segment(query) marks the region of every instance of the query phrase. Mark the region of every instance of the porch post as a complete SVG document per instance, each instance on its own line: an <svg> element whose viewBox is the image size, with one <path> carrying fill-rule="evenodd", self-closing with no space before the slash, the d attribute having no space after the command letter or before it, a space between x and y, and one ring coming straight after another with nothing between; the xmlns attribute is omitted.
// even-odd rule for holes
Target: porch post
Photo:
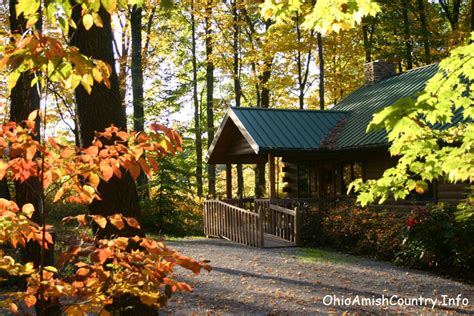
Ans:
<svg viewBox="0 0 474 316"><path fill-rule="evenodd" d="M227 163L226 166L226 195L227 199L232 199L232 165L229 163Z"/></svg>
<svg viewBox="0 0 474 316"><path fill-rule="evenodd" d="M276 198L275 181L275 164L274 157L272 154L268 154L269 172L269 197L270 199L274 199Z"/></svg>

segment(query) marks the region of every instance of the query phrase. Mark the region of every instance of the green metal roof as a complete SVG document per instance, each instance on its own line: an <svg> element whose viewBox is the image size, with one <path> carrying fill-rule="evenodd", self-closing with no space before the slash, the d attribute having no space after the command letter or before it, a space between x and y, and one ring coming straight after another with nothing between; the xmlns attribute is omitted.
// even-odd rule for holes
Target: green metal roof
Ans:
<svg viewBox="0 0 474 316"><path fill-rule="evenodd" d="M321 143L338 122L350 113L346 111L328 111L306 110L276 109L232 107L230 110L235 116L234 121L240 129L245 129L250 135L258 149L256 153L262 150L266 151L277 150L315 150L320 148Z"/></svg>
<svg viewBox="0 0 474 316"><path fill-rule="evenodd" d="M351 111L351 115L348 117L347 122L341 130L336 145L338 149L350 148L357 147L383 145L388 143L385 130L367 133L366 130L375 113L392 104L401 98L413 96L424 89L426 83L436 72L438 68L437 64L430 65L410 70L392 77L382 80L372 85L359 88L345 98L331 110L344 111Z"/></svg>
<svg viewBox="0 0 474 316"><path fill-rule="evenodd" d="M380 81L369 86L361 87L353 92L332 109L327 111L284 109L273 109L233 107L229 109L208 152L207 159L213 160L218 164L217 160L224 160L223 151L227 151L234 144L224 137L219 141L220 136L226 128L230 131L233 127L235 132L229 132L234 138L239 132L247 144L247 150L243 152L257 154L275 151L296 150L300 151L326 149L333 150L357 148L372 146L387 146L388 142L385 131L379 131L366 133L366 129L374 114L404 97L413 97L424 89L427 82L437 71L439 65L433 64L427 66L414 69ZM451 123L443 125L437 124L434 128L446 128L463 120L461 111L457 111ZM212 158L216 145L220 148L214 156L219 158Z"/></svg>

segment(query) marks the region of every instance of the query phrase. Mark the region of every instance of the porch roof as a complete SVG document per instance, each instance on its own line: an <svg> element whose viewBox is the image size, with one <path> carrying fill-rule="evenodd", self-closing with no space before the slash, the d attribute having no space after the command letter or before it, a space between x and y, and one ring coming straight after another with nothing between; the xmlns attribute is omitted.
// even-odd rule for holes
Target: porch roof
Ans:
<svg viewBox="0 0 474 316"><path fill-rule="evenodd" d="M275 109L231 107L227 112L213 141L206 157L208 163L257 163L259 159L265 161L264 154L290 151L315 151L321 148L322 143L338 123L351 113L347 111L327 111L309 110Z"/></svg>

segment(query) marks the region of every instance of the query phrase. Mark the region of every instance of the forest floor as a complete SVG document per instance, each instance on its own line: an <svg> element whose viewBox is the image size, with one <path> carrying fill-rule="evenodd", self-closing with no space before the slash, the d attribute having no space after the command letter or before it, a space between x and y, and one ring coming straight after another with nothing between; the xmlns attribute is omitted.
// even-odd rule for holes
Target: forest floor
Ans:
<svg viewBox="0 0 474 316"><path fill-rule="evenodd" d="M201 260L209 259L213 270L209 274L205 271L193 277L187 270L180 270L176 272L180 280L188 282L195 290L191 293L178 293L173 295L166 309L159 311L163 314L184 315L194 314L205 315L251 314L256 315L289 315L302 314L356 312L393 312L404 313L411 312L460 313L474 314L474 286L425 272L401 268L389 263L315 249L303 248L284 248L262 249L248 247L217 239L194 238L169 241L167 245L188 256ZM389 300L394 295L401 299L421 298L436 298L441 301L444 295L448 298L456 298L459 294L470 301L468 305L450 306L437 305L433 311L430 301L428 306L350 306L334 304L325 305L323 299L328 304L333 295L340 299L349 299L362 302L363 298L374 300L385 297Z"/></svg>

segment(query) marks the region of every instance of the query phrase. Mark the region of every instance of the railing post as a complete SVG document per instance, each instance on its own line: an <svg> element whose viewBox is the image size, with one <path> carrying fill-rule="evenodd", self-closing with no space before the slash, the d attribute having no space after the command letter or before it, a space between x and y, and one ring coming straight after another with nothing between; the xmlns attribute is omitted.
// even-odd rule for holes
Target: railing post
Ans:
<svg viewBox="0 0 474 316"><path fill-rule="evenodd" d="M258 246L262 248L264 247L264 236L263 225L264 213L263 208L259 208L258 211L258 231L257 229L258 237Z"/></svg>
<svg viewBox="0 0 474 316"><path fill-rule="evenodd" d="M295 244L300 247L301 243L301 207L295 207L295 220L294 218L295 223L294 228L295 240Z"/></svg>
<svg viewBox="0 0 474 316"><path fill-rule="evenodd" d="M208 207L207 201L204 201L203 210L203 215L204 229L204 233L207 239L209 236L208 231L207 214L207 205Z"/></svg>

